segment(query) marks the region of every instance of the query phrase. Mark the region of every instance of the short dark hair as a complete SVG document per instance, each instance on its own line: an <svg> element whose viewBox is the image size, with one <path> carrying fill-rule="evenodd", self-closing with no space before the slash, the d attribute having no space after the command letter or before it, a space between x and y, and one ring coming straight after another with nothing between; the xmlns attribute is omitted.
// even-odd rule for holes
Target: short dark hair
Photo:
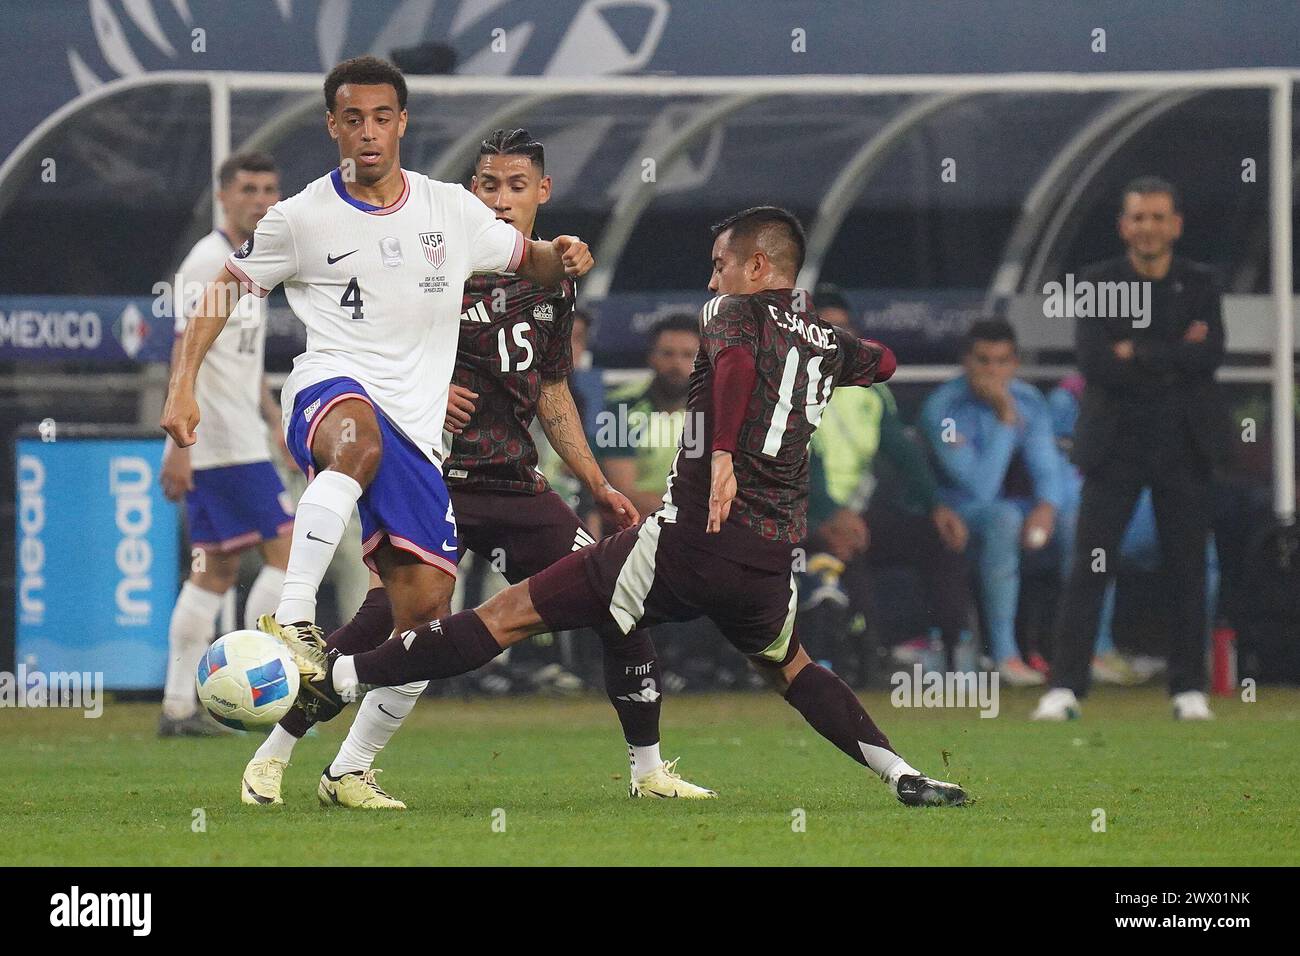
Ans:
<svg viewBox="0 0 1300 956"><path fill-rule="evenodd" d="M343 61L334 67L327 76L324 83L324 94L327 111L334 112L337 91L343 84L368 85L391 85L396 93L400 110L405 110L408 96L406 83L402 72L392 63L374 56L364 55Z"/></svg>
<svg viewBox="0 0 1300 956"><path fill-rule="evenodd" d="M1175 213L1181 213L1181 196L1176 186L1167 180L1153 175L1144 175L1129 181L1123 188L1120 198L1120 207L1122 212L1127 195L1132 194L1144 195L1157 194L1166 194L1170 196L1173 207Z"/></svg>
<svg viewBox="0 0 1300 956"><path fill-rule="evenodd" d="M815 308L819 311L826 308L837 308L847 312L852 312L849 302L840 288L830 283L819 283L813 293L813 300Z"/></svg>
<svg viewBox="0 0 1300 956"><path fill-rule="evenodd" d="M688 313L676 313L667 316L657 321L650 330L648 347L652 349L656 347L659 339L663 334L673 332L684 332L700 337L699 322L695 315Z"/></svg>
<svg viewBox="0 0 1300 956"><path fill-rule="evenodd" d="M749 208L736 213L713 226L711 232L715 239L730 229L732 238L755 242L764 247L763 251L779 266L790 270L792 275L797 275L803 266L806 250L806 238L802 224L794 214L784 208L768 205Z"/></svg>
<svg viewBox="0 0 1300 956"><path fill-rule="evenodd" d="M545 169L543 144L535 140L526 129L498 129L481 142L478 155L480 159L485 155L520 155L527 156L542 174Z"/></svg>
<svg viewBox="0 0 1300 956"><path fill-rule="evenodd" d="M218 171L218 181L220 188L226 188L232 183L240 171L271 173L278 173L278 169L274 158L267 153L258 151L249 151L229 155L221 164Z"/></svg>
<svg viewBox="0 0 1300 956"><path fill-rule="evenodd" d="M1015 331L1011 324L1004 319L996 318L988 318L975 321L967 330L963 352L968 354L978 342L1010 342L1014 347L1018 345Z"/></svg>

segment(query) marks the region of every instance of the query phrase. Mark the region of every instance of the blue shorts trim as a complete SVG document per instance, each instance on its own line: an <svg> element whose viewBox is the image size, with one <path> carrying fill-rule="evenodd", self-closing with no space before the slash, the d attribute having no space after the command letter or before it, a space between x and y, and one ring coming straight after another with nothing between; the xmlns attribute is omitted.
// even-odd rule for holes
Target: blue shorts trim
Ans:
<svg viewBox="0 0 1300 956"><path fill-rule="evenodd" d="M384 541L455 577L459 552L459 540L450 496L439 470L387 417L358 381L340 376L303 388L296 394L286 438L292 456L309 480L315 477L314 462L310 450L315 431L332 406L347 399L360 399L374 408L380 431L382 448L380 464L375 477L357 502L362 528L363 559L369 568L378 572L371 555Z"/></svg>
<svg viewBox="0 0 1300 956"><path fill-rule="evenodd" d="M239 551L265 540L274 539L293 527L293 506L274 467L269 460L193 471L194 489L186 494L186 503L191 546L224 553Z"/></svg>

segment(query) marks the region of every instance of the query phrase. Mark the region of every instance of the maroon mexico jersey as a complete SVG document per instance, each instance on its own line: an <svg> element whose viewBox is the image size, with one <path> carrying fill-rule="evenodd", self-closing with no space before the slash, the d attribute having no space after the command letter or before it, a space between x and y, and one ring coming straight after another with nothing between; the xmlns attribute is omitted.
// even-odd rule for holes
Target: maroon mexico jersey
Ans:
<svg viewBox="0 0 1300 956"><path fill-rule="evenodd" d="M683 447L675 459L661 516L676 523L683 536L693 545L752 566L776 570L790 567L791 548L807 535L808 445L835 387L872 384L883 353L881 347L825 322L809 309L811 296L788 288L747 295L724 295L711 300L701 311L701 345L690 380L688 403L688 426L695 425L694 454ZM732 461L738 490L726 522L718 534L705 534L711 476L714 363L720 351L733 346L745 349L755 358L755 387L750 395L727 396L727 401L747 402Z"/></svg>
<svg viewBox="0 0 1300 956"><path fill-rule="evenodd" d="M455 436L443 471L450 487L465 486L509 492L540 493L549 486L536 467L538 456L529 428L535 417L542 383L566 378L572 370L571 327L577 285L567 278L559 288L544 288L512 275L472 274L464 288L458 352L452 382L478 393L475 412L463 433Z"/></svg>

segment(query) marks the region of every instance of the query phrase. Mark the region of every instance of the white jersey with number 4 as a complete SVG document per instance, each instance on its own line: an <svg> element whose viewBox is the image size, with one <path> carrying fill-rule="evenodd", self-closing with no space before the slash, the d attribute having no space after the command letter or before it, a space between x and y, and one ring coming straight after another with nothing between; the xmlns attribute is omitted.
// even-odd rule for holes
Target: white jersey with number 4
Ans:
<svg viewBox="0 0 1300 956"><path fill-rule="evenodd" d="M266 325L266 301L253 295L244 295L206 356L196 379L195 397L202 415L190 453L193 469L207 469L269 460L266 425L261 413ZM215 229L195 245L180 265L175 281L175 333L181 334L205 284L218 276L233 248L225 233Z"/></svg>
<svg viewBox="0 0 1300 956"><path fill-rule="evenodd" d="M488 207L459 185L438 182L404 169L402 195L388 207L375 207L350 197L338 169L272 207L260 222L252 239L226 261L230 271L260 297L283 282L288 302L307 330L306 350L295 361L281 400L287 426L297 392L305 387L339 376L359 381L383 414L433 462L441 463L443 420L457 351L463 283L472 272L515 272L524 256L524 238L512 225L496 220Z"/></svg>

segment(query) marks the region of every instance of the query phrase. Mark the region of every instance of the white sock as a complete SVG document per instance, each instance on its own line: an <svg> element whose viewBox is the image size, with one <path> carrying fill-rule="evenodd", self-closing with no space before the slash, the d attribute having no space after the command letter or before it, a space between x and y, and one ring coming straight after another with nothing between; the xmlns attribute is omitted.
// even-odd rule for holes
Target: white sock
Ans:
<svg viewBox="0 0 1300 956"><path fill-rule="evenodd" d="M332 669L331 676L334 689L347 703L355 700L359 683L356 673L354 657L349 655L337 658Z"/></svg>
<svg viewBox="0 0 1300 956"><path fill-rule="evenodd" d="M660 746L657 742L648 746L640 747L629 744L628 749L631 770L633 777L639 777L657 768L663 763L660 753Z"/></svg>
<svg viewBox="0 0 1300 956"><path fill-rule="evenodd" d="M874 771L888 784L893 787L900 776L910 774L919 775L919 771L912 767L900 756L887 749L863 743L859 741L859 745L870 768Z"/></svg>
<svg viewBox="0 0 1300 956"><path fill-rule="evenodd" d="M276 757L288 762L298 739L277 724L255 753L254 759L261 760Z"/></svg>
<svg viewBox="0 0 1300 956"><path fill-rule="evenodd" d="M363 489L353 478L338 471L328 470L319 473L308 485L298 503L294 519L291 549L279 604L275 614L276 620L283 625L304 621L314 622L318 589L345 531L349 519Z"/></svg>
<svg viewBox="0 0 1300 956"><path fill-rule="evenodd" d="M399 686L374 688L365 696L346 738L329 769L330 775L336 778L347 772L362 772L370 769L377 755L387 744L409 714L428 685L428 681L419 681Z"/></svg>
<svg viewBox="0 0 1300 956"><path fill-rule="evenodd" d="M273 613L277 608L286 574L285 570L268 565L263 565L251 587L245 604L244 627L248 629L256 629L258 618L263 615Z"/></svg>
<svg viewBox="0 0 1300 956"><path fill-rule="evenodd" d="M199 661L215 638L216 620L224 595L206 590L187 580L182 586L170 619L168 664L164 688L163 715L173 719L181 719L194 713L198 706L195 681Z"/></svg>

